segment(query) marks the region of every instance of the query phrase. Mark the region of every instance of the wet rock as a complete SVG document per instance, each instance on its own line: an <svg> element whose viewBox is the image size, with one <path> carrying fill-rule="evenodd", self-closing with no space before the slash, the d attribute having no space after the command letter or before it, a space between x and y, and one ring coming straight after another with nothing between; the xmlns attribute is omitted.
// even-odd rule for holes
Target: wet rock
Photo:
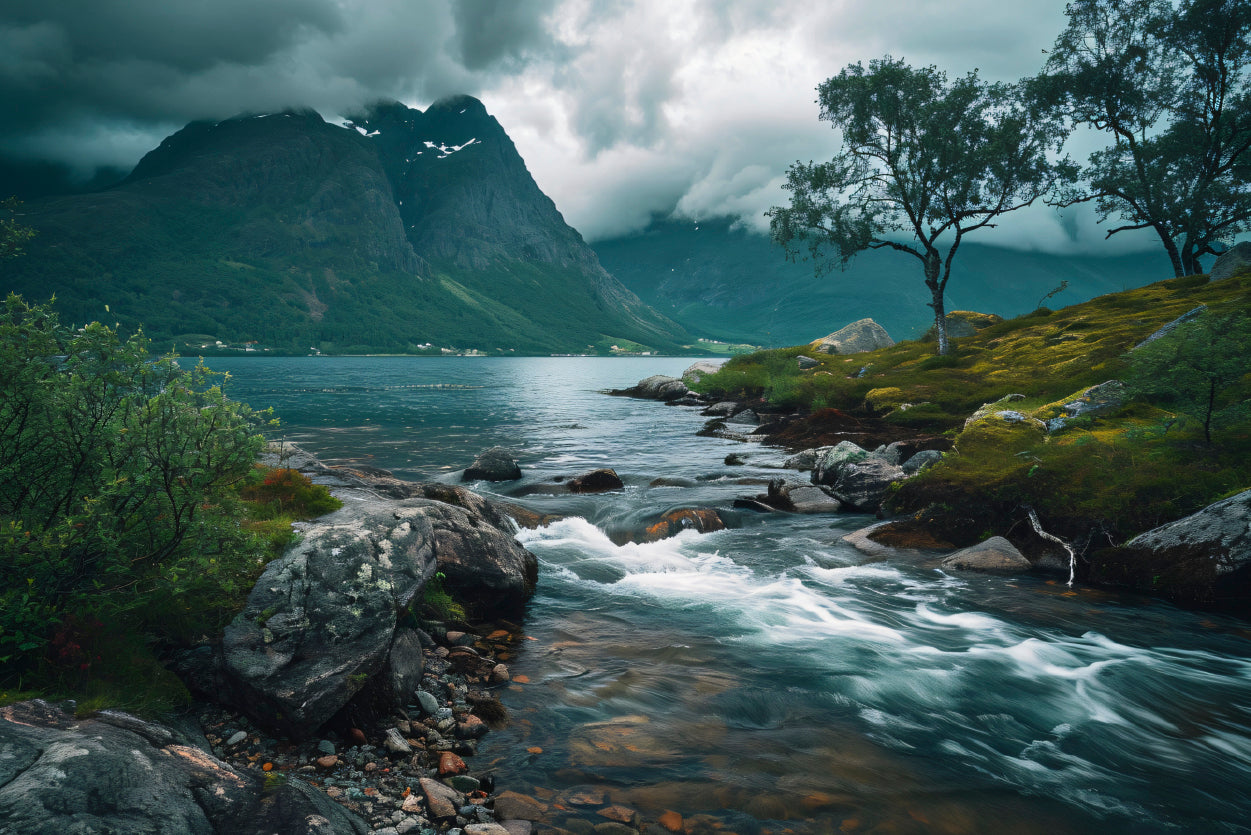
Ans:
<svg viewBox="0 0 1251 835"><path fill-rule="evenodd" d="M477 716L470 714L465 717L464 721L457 724L455 732L458 739L478 739L486 735L489 729L487 725Z"/></svg>
<svg viewBox="0 0 1251 835"><path fill-rule="evenodd" d="M472 464L463 472L462 481L482 481L497 482L521 479L521 470L513 455L507 450L501 447L494 447L481 452Z"/></svg>
<svg viewBox="0 0 1251 835"><path fill-rule="evenodd" d="M467 774L450 775L444 781L453 788L467 795L472 793L481 789L481 785L479 780Z"/></svg>
<svg viewBox="0 0 1251 835"><path fill-rule="evenodd" d="M728 417L741 410L742 406L737 401L720 401L709 406L700 413L705 416L716 417Z"/></svg>
<svg viewBox="0 0 1251 835"><path fill-rule="evenodd" d="M899 467L877 458L868 458L857 463L844 463L839 469L838 478L831 490L832 495L850 508L861 512L872 513L877 512L889 489L890 485L905 478L904 471Z"/></svg>
<svg viewBox="0 0 1251 835"><path fill-rule="evenodd" d="M490 673L490 681L494 684L500 684L508 682L511 678L509 668L504 663L500 663L493 666Z"/></svg>
<svg viewBox="0 0 1251 835"><path fill-rule="evenodd" d="M598 835L637 835L636 830L629 826L613 821L605 821L594 826L594 832Z"/></svg>
<svg viewBox="0 0 1251 835"><path fill-rule="evenodd" d="M509 835L530 835L533 831L533 822L522 820L505 820L500 823L507 831Z"/></svg>
<svg viewBox="0 0 1251 835"><path fill-rule="evenodd" d="M615 471L608 468L600 468L570 479L567 483L568 490L573 493L597 493L623 489L625 485Z"/></svg>
<svg viewBox="0 0 1251 835"><path fill-rule="evenodd" d="M680 379L664 375L654 375L639 381L634 387L612 392L614 394L665 401L676 400L691 393L685 383Z"/></svg>
<svg viewBox="0 0 1251 835"><path fill-rule="evenodd" d="M662 515L660 519L646 527L643 531L632 533L628 536L627 541L648 543L659 541L676 535L685 530L694 530L700 533L706 533L726 529L726 524L716 510L711 508L682 508L669 511Z"/></svg>
<svg viewBox="0 0 1251 835"><path fill-rule="evenodd" d="M3 706L0 712L0 815L4 832L13 835L55 832L108 832L123 835L157 832L207 833L229 831L250 835L279 831L286 833L367 833L368 824L296 778L266 793L259 775L234 769L169 728L109 710L89 719L79 719L39 700Z"/></svg>
<svg viewBox="0 0 1251 835"><path fill-rule="evenodd" d="M467 825L464 829L465 835L510 835L510 830L503 826L497 823L474 823Z"/></svg>
<svg viewBox="0 0 1251 835"><path fill-rule="evenodd" d="M818 486L800 484L790 487L787 492L787 498L793 512L803 514L835 513L844 510L844 503Z"/></svg>
<svg viewBox="0 0 1251 835"><path fill-rule="evenodd" d="M497 819L502 820L519 820L538 821L542 819L547 810L547 805L534 798L511 791L504 791L496 796L494 806Z"/></svg>
<svg viewBox="0 0 1251 835"><path fill-rule="evenodd" d="M424 663L421 638L416 631L405 627L398 627L395 632L382 674L381 681L385 688L385 695L389 704L396 705L404 704L420 682L424 671ZM363 744L363 737L358 744Z"/></svg>
<svg viewBox="0 0 1251 835"><path fill-rule="evenodd" d="M1029 571L1032 565L1013 544L1003 537L995 536L973 546L963 549L940 562L941 568L967 571L1013 574Z"/></svg>
<svg viewBox="0 0 1251 835"><path fill-rule="evenodd" d="M857 463L868 459L874 455L851 441L843 441L835 446L825 448L816 459L812 468L811 482L815 485L833 486L837 481L841 469L844 465Z"/></svg>
<svg viewBox="0 0 1251 835"><path fill-rule="evenodd" d="M619 805L613 805L598 810L596 814L609 820L632 826L636 824L638 820L638 812L631 808Z"/></svg>
<svg viewBox="0 0 1251 835"><path fill-rule="evenodd" d="M726 424L730 426L756 426L760 424L760 419L757 413L751 409L745 409L734 414L726 419Z"/></svg>
<svg viewBox="0 0 1251 835"><path fill-rule="evenodd" d="M684 823L682 815L672 810L665 810L659 817L657 822L666 830L673 833L684 832Z"/></svg>
<svg viewBox="0 0 1251 835"><path fill-rule="evenodd" d="M746 464L746 460L741 456L736 453L730 453L725 456L723 463L727 466L742 466Z"/></svg>
<svg viewBox="0 0 1251 835"><path fill-rule="evenodd" d="M428 715L434 715L440 707L438 699L433 695L423 690L418 690L417 695L418 704L424 713Z"/></svg>
<svg viewBox="0 0 1251 835"><path fill-rule="evenodd" d="M814 447L802 451L786 458L782 463L782 468L803 471L810 471L814 469L820 456L830 449L830 447Z"/></svg>
<svg viewBox="0 0 1251 835"><path fill-rule="evenodd" d="M383 746L389 753L399 755L412 755L412 748L398 728L393 728L386 729Z"/></svg>
<svg viewBox="0 0 1251 835"><path fill-rule="evenodd" d="M455 818L458 810L464 801L464 796L449 786L434 779L424 777L419 779L419 785L426 801L426 805L431 817L436 820L446 820Z"/></svg>
<svg viewBox="0 0 1251 835"><path fill-rule="evenodd" d="M1101 550L1091 556L1089 579L1095 582L1120 585L1164 595L1187 604L1235 606L1244 605L1251 596L1251 493L1250 489L1209 506L1192 515L1146 532L1120 548Z"/></svg>

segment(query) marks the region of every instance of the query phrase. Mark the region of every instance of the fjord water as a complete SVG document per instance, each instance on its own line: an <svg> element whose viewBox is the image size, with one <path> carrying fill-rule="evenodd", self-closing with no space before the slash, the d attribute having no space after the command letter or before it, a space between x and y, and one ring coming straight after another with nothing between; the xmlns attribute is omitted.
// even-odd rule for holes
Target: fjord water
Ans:
<svg viewBox="0 0 1251 835"><path fill-rule="evenodd" d="M525 475L520 482L470 486L566 518L518 537L540 560L540 582L524 624L527 637L509 663L516 683L498 693L513 714L511 727L488 736L472 767L494 772L499 786L549 800L549 822L581 831L568 817L602 823L589 799L626 805L654 821L668 809L683 814L690 831L777 832L1234 832L1251 830L1251 623L1178 609L1159 601L1066 586L1055 577L1000 578L944 572L917 555L865 556L839 540L873 519L863 516L758 515L729 510L734 497L760 493L783 455L767 448L694 435L705 420L693 410L601 394L654 373L679 374L689 359L243 358L208 362L231 373L227 393L258 408L274 406L285 436L333 463L371 464L415 480L452 480L484 448L501 444L515 451ZM734 527L704 536L691 532L653 544L615 544L663 511L692 505L721 508ZM600 466L613 466L626 482L625 491L593 496L561 495L541 485ZM746 467L723 464L731 451L749 459Z"/></svg>

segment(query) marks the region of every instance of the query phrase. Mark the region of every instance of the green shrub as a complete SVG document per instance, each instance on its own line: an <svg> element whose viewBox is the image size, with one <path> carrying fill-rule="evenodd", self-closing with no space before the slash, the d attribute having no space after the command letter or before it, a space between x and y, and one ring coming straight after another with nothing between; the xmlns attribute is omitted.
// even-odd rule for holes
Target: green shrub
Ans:
<svg viewBox="0 0 1251 835"><path fill-rule="evenodd" d="M261 551L253 537L239 527L241 511L234 490L250 472L264 440L257 433L266 416L225 398L214 374L200 364L184 370L173 356L151 357L142 333L122 339L115 330L96 322L76 330L63 326L48 305L30 305L11 294L0 308L0 554L0 653L10 673L27 671L40 662L51 639L72 617L151 625L155 613L179 607L198 597L232 594L239 571L254 565Z"/></svg>

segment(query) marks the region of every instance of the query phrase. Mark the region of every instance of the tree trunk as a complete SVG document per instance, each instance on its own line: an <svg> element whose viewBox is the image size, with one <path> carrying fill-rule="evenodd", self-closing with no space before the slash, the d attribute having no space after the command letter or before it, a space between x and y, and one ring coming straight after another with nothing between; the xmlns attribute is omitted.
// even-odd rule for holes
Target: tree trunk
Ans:
<svg viewBox="0 0 1251 835"><path fill-rule="evenodd" d="M1156 225L1154 227L1162 241L1175 272L1175 277L1182 277L1187 274L1181 256L1175 242L1170 234L1162 226Z"/></svg>
<svg viewBox="0 0 1251 835"><path fill-rule="evenodd" d="M946 329L944 296L942 284L939 282L940 260L937 252L928 252L924 260L924 267L926 279L925 284L931 290L932 300L929 304L935 312L935 329L938 342L938 355L948 355L950 347Z"/></svg>

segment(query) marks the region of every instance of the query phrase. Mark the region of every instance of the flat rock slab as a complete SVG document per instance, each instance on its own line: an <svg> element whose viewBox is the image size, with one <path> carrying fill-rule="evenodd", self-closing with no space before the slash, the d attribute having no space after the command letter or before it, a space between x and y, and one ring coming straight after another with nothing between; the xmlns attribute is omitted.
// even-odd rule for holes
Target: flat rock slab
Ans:
<svg viewBox="0 0 1251 835"><path fill-rule="evenodd" d="M5 835L106 832L116 835L149 835L154 832L256 835L263 833L368 833L368 824L296 778L268 793L257 775L240 772L169 728L118 712L109 711L81 720L48 703L37 700L0 707L0 819Z"/></svg>

